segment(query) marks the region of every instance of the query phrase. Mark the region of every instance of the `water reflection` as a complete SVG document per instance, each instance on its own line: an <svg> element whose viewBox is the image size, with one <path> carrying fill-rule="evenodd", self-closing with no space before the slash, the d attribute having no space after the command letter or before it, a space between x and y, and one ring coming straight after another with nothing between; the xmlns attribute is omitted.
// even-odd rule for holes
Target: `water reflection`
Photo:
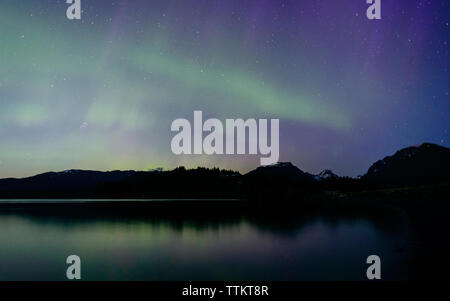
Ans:
<svg viewBox="0 0 450 301"><path fill-rule="evenodd" d="M99 208L66 208L17 208L0 211L0 280L65 280L65 258L72 253L82 258L82 276L84 280L359 280L365 278L366 259L369 254L377 254L382 258L384 279L404 279L406 275L405 256L402 252L407 238L406 222L400 213L387 210L365 210L351 213L335 212L296 212L288 214L265 214L244 208L235 208L227 212L223 210L204 211L186 210L153 210L146 208L100 210Z"/></svg>

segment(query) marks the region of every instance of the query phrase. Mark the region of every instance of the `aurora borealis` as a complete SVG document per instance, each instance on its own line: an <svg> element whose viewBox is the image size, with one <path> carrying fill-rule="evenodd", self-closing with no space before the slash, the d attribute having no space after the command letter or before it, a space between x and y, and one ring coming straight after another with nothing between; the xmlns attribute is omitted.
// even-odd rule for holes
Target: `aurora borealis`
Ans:
<svg viewBox="0 0 450 301"><path fill-rule="evenodd" d="M35 0L1 0L0 9L0 177L23 177L51 170L57 171L74 168L103 170L122 169L145 170L158 167L173 168L179 165L218 167L246 171L259 165L259 156L174 156L170 149L170 123L176 118L192 118L193 110L202 110L207 118L280 118L280 160L292 162L304 170L314 174L327 167L339 174L354 176L365 172L372 162L403 147L428 141L450 147L449 126L450 95L449 78L450 3L446 1L382 0L382 20L368 20L365 15L367 5L364 0L335 1L293 0L117 0L82 0L82 20L67 20L65 1Z"/></svg>

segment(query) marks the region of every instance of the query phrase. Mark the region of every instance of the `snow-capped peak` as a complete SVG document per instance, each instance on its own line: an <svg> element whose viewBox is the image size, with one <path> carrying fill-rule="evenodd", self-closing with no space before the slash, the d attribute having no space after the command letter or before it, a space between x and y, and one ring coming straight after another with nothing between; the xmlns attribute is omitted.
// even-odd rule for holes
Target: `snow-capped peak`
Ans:
<svg viewBox="0 0 450 301"><path fill-rule="evenodd" d="M333 178L337 178L339 177L330 170L323 170L323 171L319 173L320 174L314 176L316 180L320 181L321 180Z"/></svg>

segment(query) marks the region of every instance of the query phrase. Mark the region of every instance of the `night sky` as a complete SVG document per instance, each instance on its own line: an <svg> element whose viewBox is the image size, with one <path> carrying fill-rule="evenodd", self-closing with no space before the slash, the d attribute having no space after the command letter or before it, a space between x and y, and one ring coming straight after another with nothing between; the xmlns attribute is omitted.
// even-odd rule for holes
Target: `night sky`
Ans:
<svg viewBox="0 0 450 301"><path fill-rule="evenodd" d="M193 110L202 110L205 118L280 118L280 160L292 162L305 171L317 173L326 168L342 175L355 176L366 172L371 163L404 147L428 141L450 147L449 125L450 93L449 81L450 1L382 0L382 20L367 20L365 0L285 0L157 0L126 1L82 0L82 20L67 20L65 1L33 0L1 0L0 5L0 177L23 177L47 171L59 171L72 168L101 170L124 169L146 170L159 167L170 169L179 165L230 168L245 172L258 166L260 156L174 156L170 148L172 120L179 118L193 119Z"/></svg>

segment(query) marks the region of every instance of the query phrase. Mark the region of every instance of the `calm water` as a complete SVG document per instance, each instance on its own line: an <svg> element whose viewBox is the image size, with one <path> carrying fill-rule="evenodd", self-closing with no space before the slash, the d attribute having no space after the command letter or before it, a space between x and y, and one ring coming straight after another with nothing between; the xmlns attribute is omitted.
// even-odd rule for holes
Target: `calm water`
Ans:
<svg viewBox="0 0 450 301"><path fill-rule="evenodd" d="M382 261L382 275L384 279L405 279L407 273L405 247L407 243L407 224L402 216L395 213L366 214L349 216L322 214L301 215L287 222L274 221L242 215L226 218L197 219L193 218L168 217L160 218L149 215L106 214L89 212L66 216L60 212L47 213L0 209L0 280L64 280L67 266L65 260L68 255L75 254L82 258L82 279L88 280L364 280L367 266L365 262L368 255L375 254L380 256Z"/></svg>

